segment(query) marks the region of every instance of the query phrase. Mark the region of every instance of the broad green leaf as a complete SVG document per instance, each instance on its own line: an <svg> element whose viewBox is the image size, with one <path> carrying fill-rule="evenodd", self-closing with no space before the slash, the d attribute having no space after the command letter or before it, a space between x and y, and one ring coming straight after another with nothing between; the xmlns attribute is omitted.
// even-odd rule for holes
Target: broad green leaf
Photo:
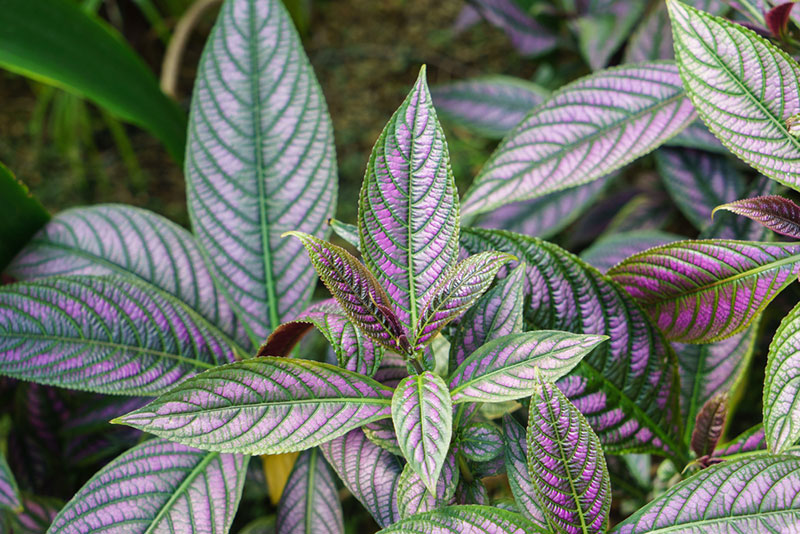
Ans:
<svg viewBox="0 0 800 534"><path fill-rule="evenodd" d="M305 308L314 289L314 272L298 241L280 239L283 232L296 230L322 237L326 232L325 223L334 211L337 193L335 157L332 128L322 93L294 28L280 0L226 0L199 63L191 110L186 153L187 200L192 226L214 275L256 346L281 322L290 320Z"/></svg>
<svg viewBox="0 0 800 534"><path fill-rule="evenodd" d="M669 340L694 343L708 343L720 340L744 330L763 310L775 296L795 280L800 272L800 245L722 240L699 240L678 242L648 250L630 257L610 270L608 274L642 304Z"/></svg>
<svg viewBox="0 0 800 534"><path fill-rule="evenodd" d="M186 131L186 117L178 105L161 92L156 78L145 63L115 30L99 19L86 13L76 2L60 0L4 0L0 17L0 66L15 72L65 89L90 99L125 120L143 127L159 138L176 161L183 162Z"/></svg>
<svg viewBox="0 0 800 534"><path fill-rule="evenodd" d="M783 452L800 438L800 373L798 367L800 360L800 305L796 305L783 319L774 336L769 348L768 358L763 391L763 418L766 441L770 451L776 453Z"/></svg>
<svg viewBox="0 0 800 534"><path fill-rule="evenodd" d="M159 439L154 439L134 447L108 464L91 478L59 513L48 530L50 534L65 534L122 530L133 532L205 532L215 534L226 534L231 527L242 494L249 457L245 456L202 451Z"/></svg>
<svg viewBox="0 0 800 534"><path fill-rule="evenodd" d="M81 276L72 276L19 283L0 288L0 374L37 383L117 395L160 395L190 376L223 363L235 361L236 344L217 328L176 298L150 285L132 278Z"/></svg>
<svg viewBox="0 0 800 534"><path fill-rule="evenodd" d="M477 505L456 505L440 508L434 511L417 514L402 520L382 530L377 534L485 534L489 533L518 534L548 534L546 530L540 529L516 513L489 506Z"/></svg>
<svg viewBox="0 0 800 534"><path fill-rule="evenodd" d="M800 66L787 54L750 30L740 25L698 10L674 0L668 0L667 4L672 22L676 58L686 90L700 116L712 132L733 153L768 177L796 189L800 188L800 139L791 134L785 120L800 110L800 100L797 88L800 83Z"/></svg>
<svg viewBox="0 0 800 534"><path fill-rule="evenodd" d="M323 363L301 359L261 357L214 368L188 380L144 407L112 421L135 427L179 443L208 450L257 454L274 454L307 449L343 435L367 422L390 416L392 390L367 377Z"/></svg>
<svg viewBox="0 0 800 534"><path fill-rule="evenodd" d="M8 264L30 239L51 217L38 200L31 195L25 185L21 183L7 167L0 163L0 271L4 270Z"/></svg>
<svg viewBox="0 0 800 534"><path fill-rule="evenodd" d="M325 461L319 449L315 447L300 454L285 487L278 507L275 531L284 534L344 534L343 513L333 473Z"/></svg>
<svg viewBox="0 0 800 534"><path fill-rule="evenodd" d="M452 403L447 384L438 376L428 371L408 377L401 381L394 392L391 406L392 418L401 451L411 467L419 476L432 495L436 493L436 485L449 448L452 434Z"/></svg>

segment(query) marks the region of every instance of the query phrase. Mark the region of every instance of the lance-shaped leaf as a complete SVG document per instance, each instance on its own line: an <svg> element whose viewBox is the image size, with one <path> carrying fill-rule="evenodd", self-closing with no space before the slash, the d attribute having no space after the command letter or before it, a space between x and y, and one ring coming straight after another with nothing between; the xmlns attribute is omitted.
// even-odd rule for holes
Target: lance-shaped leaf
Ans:
<svg viewBox="0 0 800 534"><path fill-rule="evenodd" d="M735 214L724 211L716 213L712 212L713 222L700 232L697 239L722 238L726 239L730 238L749 241L765 241L770 239L770 231L757 221L752 219L738 216ZM740 196L750 198L773 195L779 183L762 176L757 178Z"/></svg>
<svg viewBox="0 0 800 534"><path fill-rule="evenodd" d="M356 429L344 435L327 442L320 446L327 460L347 488L364 506L380 526L384 527L392 524L401 519L397 504L397 496L398 480L403 469L397 457L369 441L361 430Z"/></svg>
<svg viewBox="0 0 800 534"><path fill-rule="evenodd" d="M792 456L762 456L729 461L707 468L674 486L610 531L614 534L687 534L701 532L710 534L736 532L793 532L800 523L800 488L797 483L800 472L800 458Z"/></svg>
<svg viewBox="0 0 800 534"><path fill-rule="evenodd" d="M0 453L0 507L6 507L16 512L21 510L21 503L19 489L13 474L7 462L4 454Z"/></svg>
<svg viewBox="0 0 800 534"><path fill-rule="evenodd" d="M406 334L410 339L421 315L421 305L440 278L455 263L458 254L459 212L458 201L445 138L432 104L423 66L413 89L386 125L372 151L360 195L358 224L364 261L388 293L400 321L406 328Z"/></svg>
<svg viewBox="0 0 800 534"><path fill-rule="evenodd" d="M27 280L56 275L121 275L132 276L150 283L180 299L226 332L232 332L234 318L230 306L216 288L208 268L204 265L200 249L190 233L174 223L154 213L130 206L108 204L68 210L57 215L39 231L8 267L7 273L19 280Z"/></svg>
<svg viewBox="0 0 800 534"><path fill-rule="evenodd" d="M281 1L275 0L233 0L226 2L208 40L198 68L188 130L186 165L188 208L193 227L214 275L256 344L282 321L290 320L305 307L314 289L314 272L298 241L280 239L283 233L292 229L323 237L325 222L333 213L336 202L336 168L332 129L323 95L291 21Z"/></svg>
<svg viewBox="0 0 800 534"><path fill-rule="evenodd" d="M431 93L436 110L442 118L491 138L501 138L522 120L528 112L541 102L549 92L545 89L524 79L497 75L458 81L433 87Z"/></svg>
<svg viewBox="0 0 800 534"><path fill-rule="evenodd" d="M718 240L680 241L649 250L627 259L610 270L609 275L624 287L642 305L669 339L682 342L707 343L726 338L745 329L778 293L795 280L800 270L800 245Z"/></svg>
<svg viewBox="0 0 800 534"><path fill-rule="evenodd" d="M768 447L771 452L780 453L796 442L800 436L800 373L797 368L800 363L800 305L797 305L782 321L770 344L763 393L763 417L765 434Z"/></svg>
<svg viewBox="0 0 800 534"><path fill-rule="evenodd" d="M665 187L678 208L697 229L701 230L711 223L712 212L716 206L739 198L745 189L743 178L728 158L695 150L663 148L655 153L657 165Z"/></svg>
<svg viewBox="0 0 800 534"><path fill-rule="evenodd" d="M73 533L97 532L122 527L134 532L182 532L227 533L231 526L240 500L249 458L245 456L202 451L159 439L154 439L137 446L118 457L93 476L58 514L48 532Z"/></svg>
<svg viewBox="0 0 800 534"><path fill-rule="evenodd" d="M521 513L527 518L543 530L547 530L547 524L544 513L538 501L528 469L527 454L526 430L512 417L507 415L503 419L504 456L508 481L516 502Z"/></svg>
<svg viewBox="0 0 800 534"><path fill-rule="evenodd" d="M430 492L423 481L410 465L406 464L398 480L397 495L397 504L402 519L418 513L430 511L451 503L457 486L460 481L460 474L455 452L451 450L446 456L440 476L436 482L435 493Z"/></svg>
<svg viewBox="0 0 800 534"><path fill-rule="evenodd" d="M602 272L606 272L618 263L630 256L648 249L684 239L682 236L657 230L637 230L627 232L615 233L599 239L581 253L581 258Z"/></svg>
<svg viewBox="0 0 800 534"><path fill-rule="evenodd" d="M555 385L543 381L540 376L538 386L531 399L527 435L529 475L548 524L555 532L569 534L603 531L607 523L611 500L611 491L609 477L600 441L582 414L561 392Z"/></svg>
<svg viewBox="0 0 800 534"><path fill-rule="evenodd" d="M532 57L545 53L557 45L557 35L541 24L524 11L520 7L514 0L471 0L471 3L488 22L504 31L517 51L524 56Z"/></svg>
<svg viewBox="0 0 800 534"><path fill-rule="evenodd" d="M459 451L472 461L481 462L486 462L494 459L503 453L503 438L498 428L494 425L484 422L469 423L460 433L459 446Z"/></svg>
<svg viewBox="0 0 800 534"><path fill-rule="evenodd" d="M432 494L436 493L436 484L449 448L452 432L452 403L447 385L440 377L428 371L408 377L401 381L394 393L391 405L392 418L401 451L411 467L421 478Z"/></svg>
<svg viewBox="0 0 800 534"><path fill-rule="evenodd" d="M763 426L759 424L747 430L730 441L716 448L713 454L714 457L720 457L766 449L766 443L765 434Z"/></svg>
<svg viewBox="0 0 800 534"><path fill-rule="evenodd" d="M787 198L777 195L768 195L759 197L742 199L718 206L711 213L715 213L719 210L726 210L751 219L758 222L767 228L777 233L800 240L800 206Z"/></svg>
<svg viewBox="0 0 800 534"><path fill-rule="evenodd" d="M455 505L438 509L434 511L417 514L402 520L382 530L377 534L407 534L414 533L437 534L481 534L492 533L515 534L548 534L546 530L540 529L528 521L519 514L491 506L477 505Z"/></svg>
<svg viewBox="0 0 800 534"><path fill-rule="evenodd" d="M391 307L392 301L372 274L364 265L342 248L300 232L288 232L287 234L299 238L305 247L317 272L327 288L353 323L366 335L383 346L396 351L400 349L406 350L408 342L395 314Z"/></svg>
<svg viewBox="0 0 800 534"><path fill-rule="evenodd" d="M472 353L487 342L506 335L521 333L523 329L523 319L522 312L524 292L523 280L525 272L524 265L520 265L484 295L467 311L459 322L451 339L449 359L449 370L453 371Z"/></svg>
<svg viewBox="0 0 800 534"><path fill-rule="evenodd" d="M698 413L690 441L692 449L698 457L700 457L711 454L714 450L723 432L727 415L728 403L728 396L727 392L721 392L710 399L704 404Z"/></svg>
<svg viewBox="0 0 800 534"><path fill-rule="evenodd" d="M459 317L475 303L491 284L500 268L514 257L504 253L485 252L469 256L444 275L443 280L430 291L420 307L420 314L416 330L415 349L419 350L436 336L446 324Z"/></svg>
<svg viewBox="0 0 800 534"><path fill-rule="evenodd" d="M609 337L601 335L582 335L559 331L540 330L504 336L488 342L469 356L448 378L453 402L498 402L518 399L530 396L537 386L536 372L554 382L568 373L589 353Z"/></svg>
<svg viewBox="0 0 800 534"><path fill-rule="evenodd" d="M621 287L573 255L554 245L537 239L505 232L470 229L462 233L462 244L468 251L499 250L513 254L526 264L526 297L525 320L527 328L550 328L578 333L608 335L610 340L581 360L573 372L558 383L562 390L587 418L603 443L607 452L654 452L682 455L682 444L677 438L677 391L672 350L644 313Z"/></svg>
<svg viewBox="0 0 800 534"><path fill-rule="evenodd" d="M118 395L159 395L189 376L234 359L234 342L218 329L176 298L146 283L132 279L83 276L75 276L20 283L3 287L0 294L0 374L38 383Z"/></svg>
<svg viewBox="0 0 800 534"><path fill-rule="evenodd" d="M693 108L684 94L676 66L663 62L613 68L590 75L564 87L539 106L506 137L487 162L463 198L463 213L470 214L486 212L513 201L529 199L592 181L649 152L680 131L694 118Z"/></svg>
<svg viewBox="0 0 800 534"><path fill-rule="evenodd" d="M764 15L766 25L770 30L774 36L783 37L786 31L794 2L786 2L778 5L766 12Z"/></svg>
<svg viewBox="0 0 800 534"><path fill-rule="evenodd" d="M369 378L325 363L299 359L262 357L218 367L192 378L140 409L114 420L177 442L207 450L256 454L272 454L303 450L340 436L366 422L389 416L392 391Z"/></svg>
<svg viewBox="0 0 800 534"><path fill-rule="evenodd" d="M785 120L800 109L800 100L797 89L800 79L800 66L787 54L750 30L721 18L715 17L674 0L669 0L667 4L672 23L676 59L688 94L699 114L709 128L729 150L768 177L794 188L800 187L800 140L790 133Z"/></svg>
<svg viewBox="0 0 800 534"><path fill-rule="evenodd" d="M344 532L343 513L332 471L325 461L318 448L312 448L300 454L284 489L278 507L275 531L287 534L340 534Z"/></svg>

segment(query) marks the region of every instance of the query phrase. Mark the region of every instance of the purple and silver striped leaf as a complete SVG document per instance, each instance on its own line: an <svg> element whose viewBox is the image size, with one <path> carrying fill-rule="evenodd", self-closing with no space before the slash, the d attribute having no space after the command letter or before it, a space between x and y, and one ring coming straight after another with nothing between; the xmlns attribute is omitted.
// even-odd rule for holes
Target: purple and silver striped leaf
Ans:
<svg viewBox="0 0 800 534"><path fill-rule="evenodd" d="M720 141L714 136L700 119L697 119L691 123L687 127L665 143L666 146L687 148L725 155L729 154L728 150L724 147Z"/></svg>
<svg viewBox="0 0 800 534"><path fill-rule="evenodd" d="M462 231L462 245L470 252L497 250L513 254L526 264L526 296L525 321L528 328L549 328L585 334L609 335L609 341L584 358L570 374L559 381L559 387L589 420L608 452L653 452L682 455L683 446L677 435L678 402L673 351L645 314L623 288L573 255L554 245L538 239L505 232L474 229Z"/></svg>
<svg viewBox="0 0 800 534"><path fill-rule="evenodd" d="M730 441L717 447L712 455L715 457L723 457L766 449L766 445L765 432L763 426L759 424L747 430Z"/></svg>
<svg viewBox="0 0 800 534"><path fill-rule="evenodd" d="M478 421L470 423L460 431L460 438L458 442L459 452L470 460L477 462L488 462L495 459L503 453L503 436L497 427L491 423Z"/></svg>
<svg viewBox="0 0 800 534"><path fill-rule="evenodd" d="M397 504L398 481L403 468L398 458L369 441L361 430L355 429L344 435L327 442L320 446L328 462L351 493L359 500L380 526L385 527L401 519Z"/></svg>
<svg viewBox="0 0 800 534"><path fill-rule="evenodd" d="M21 281L59 275L125 275L139 278L177 297L228 334L234 333L234 317L230 306L216 287L209 271L203 262L201 251L190 233L174 223L152 212L130 206L107 204L68 210L55 216L38 232L7 268L6 273ZM236 338L244 345L250 343L246 336L240 335Z"/></svg>
<svg viewBox="0 0 800 534"><path fill-rule="evenodd" d="M561 534L581 534L587 532L603 532L608 522L611 500L611 486L601 443L586 419L555 385L546 382L540 378L538 386L531 399L527 432L528 468L532 484L548 525L555 532Z"/></svg>
<svg viewBox="0 0 800 534"><path fill-rule="evenodd" d="M763 391L763 422L768 449L774 453L781 453L800 439L800 303L784 317L773 338L769 348Z"/></svg>
<svg viewBox="0 0 800 534"><path fill-rule="evenodd" d="M534 489L528 469L527 458L528 447L526 440L526 430L512 416L503 416L504 456L508 481L513 495L520 512L529 520L543 530L547 530L548 525Z"/></svg>
<svg viewBox="0 0 800 534"><path fill-rule="evenodd" d="M766 176L795 189L800 188L800 140L789 131L785 120L800 110L800 95L797 90L800 80L800 66L787 54L752 31L740 25L698 10L674 0L668 0L667 4L672 24L676 58L686 90L700 116L714 135L733 153Z"/></svg>
<svg viewBox="0 0 800 534"><path fill-rule="evenodd" d="M490 157L465 195L462 204L463 213L471 215L490 211L507 203L540 197L546 194L593 181L617 169L654 149L688 125L695 117L692 106L684 94L676 66L665 61L613 68L592 74L564 87L535 109L505 139Z"/></svg>
<svg viewBox="0 0 800 534"><path fill-rule="evenodd" d="M48 532L61 534L95 532L168 532L227 533L234 519L244 484L249 457L245 456L202 451L159 439L154 439L137 446L118 457L93 476L58 514Z"/></svg>
<svg viewBox="0 0 800 534"><path fill-rule="evenodd" d="M476 478L468 482L462 478L457 486L453 500L453 504L460 505L490 505L490 500L487 487L480 479Z"/></svg>
<svg viewBox="0 0 800 534"><path fill-rule="evenodd" d="M387 292L399 319L410 339L421 315L421 304L438 283L441 276L450 269L458 258L459 205L446 142L431 101L423 67L411 92L388 122L372 151L360 195L358 223L364 262Z"/></svg>
<svg viewBox="0 0 800 534"><path fill-rule="evenodd" d="M547 530L541 529L532 524L519 514L491 506L477 505L453 505L414 515L404 519L378 532L377 534L485 534L489 533L506 534L549 534Z"/></svg>
<svg viewBox="0 0 800 534"><path fill-rule="evenodd" d="M580 258L595 267L602 272L606 272L618 263L630 256L648 249L684 239L685 237L657 230L637 230L627 232L615 233L599 239L581 253Z"/></svg>
<svg viewBox="0 0 800 534"><path fill-rule="evenodd" d="M800 245L720 240L680 241L649 250L627 259L609 271L609 275L626 289L647 311L669 340L694 343L708 343L720 340L742 331L752 322L775 296L795 280L800 272Z"/></svg>
<svg viewBox="0 0 800 534"><path fill-rule="evenodd" d="M189 376L235 359L235 343L222 332L178 299L148 283L131 278L85 276L81 275L20 283L0 288L0 374L37 383L117 395L158 395L167 391Z"/></svg>
<svg viewBox="0 0 800 534"><path fill-rule="evenodd" d="M449 370L453 371L472 353L487 342L509 334L523 333L523 317L522 313L524 290L523 283L525 272L524 266L520 265L479 299L464 315L456 326L455 331L450 339Z"/></svg>
<svg viewBox="0 0 800 534"><path fill-rule="evenodd" d="M273 454L304 450L343 435L367 422L390 416L392 390L367 377L321 362L288 358L261 357L217 367L190 379L144 407L114 420L176 442L206 450L254 454Z"/></svg>
<svg viewBox="0 0 800 534"><path fill-rule="evenodd" d="M471 307L489 287L501 267L515 258L505 253L484 252L467 257L442 276L442 280L432 288L422 302L413 345L415 350L420 350L436 336L446 324L458 318Z"/></svg>
<svg viewBox="0 0 800 534"><path fill-rule="evenodd" d="M475 7L484 19L506 33L512 44L521 55L528 57L534 57L546 53L555 47L558 41L558 35L540 23L520 8L515 0L470 0L471 5Z"/></svg>
<svg viewBox="0 0 800 534"><path fill-rule="evenodd" d="M764 196L739 200L718 206L713 210L712 214L720 210L726 210L753 220L767 228L777 233L791 237L795 239L800 239L800 206L787 198L777 195Z"/></svg>
<svg viewBox="0 0 800 534"><path fill-rule="evenodd" d="M405 518L418 513L430 511L445 505L450 504L460 480L460 474L455 453L451 451L446 456L441 473L436 482L435 493L430 492L423 481L410 465L406 464L398 480L397 495L397 503L401 518Z"/></svg>
<svg viewBox="0 0 800 534"><path fill-rule="evenodd" d="M795 532L800 524L800 486L797 482L800 477L800 458L792 456L760 456L724 462L705 469L674 486L611 530L612 534L692 534L700 532L707 534L724 534L736 532L759 533L786 533Z"/></svg>
<svg viewBox="0 0 800 534"><path fill-rule="evenodd" d="M737 215L726 211L716 213L712 212L713 222L698 234L698 239L709 239L713 238L736 239L750 241L766 241L771 239L771 231L755 220ZM749 198L774 195L779 184L773 180L759 175L740 196Z"/></svg>
<svg viewBox="0 0 800 534"><path fill-rule="evenodd" d="M549 91L524 79L497 75L457 81L430 88L433 102L439 116L457 125L462 126L487 137L500 139L517 125L527 114L546 97Z"/></svg>
<svg viewBox="0 0 800 534"><path fill-rule="evenodd" d="M536 373L553 382L568 373L588 354L609 337L602 335L582 335L559 331L540 330L500 337L485 344L469 356L448 378L453 403L474 402L499 402L519 399L530 396L537 386Z"/></svg>
<svg viewBox="0 0 800 534"><path fill-rule="evenodd" d="M275 531L284 534L344 534L343 513L332 470L327 464L318 448L313 448L302 452L297 459L282 494L278 507Z"/></svg>
<svg viewBox="0 0 800 534"><path fill-rule="evenodd" d="M323 237L326 232L325 221L333 214L337 197L336 166L332 128L323 95L289 16L280 0L231 0L225 3L208 40L199 64L190 113L186 154L187 200L192 226L214 275L256 346L281 322L290 320L306 307L314 288L315 275L298 241L280 239L284 231L295 230Z"/></svg>
<svg viewBox="0 0 800 534"><path fill-rule="evenodd" d="M695 150L662 148L655 153L655 159L665 187L678 208L697 229L701 230L711 224L712 213L715 207L741 197L745 188L743 177L728 158Z"/></svg>
<svg viewBox="0 0 800 534"><path fill-rule="evenodd" d="M287 232L287 234L298 238L305 247L314 267L325 285L339 304L344 312L359 330L377 343L391 350L407 349L408 342L392 307L392 301L370 271L357 259L342 248L300 232Z"/></svg>
<svg viewBox="0 0 800 534"><path fill-rule="evenodd" d="M638 0L615 0L590 10L586 14L574 20L574 28L577 33L578 49L586 62L592 70L599 70L608 65L609 61L614 54L628 38L637 23L644 14L647 4Z"/></svg>
<svg viewBox="0 0 800 534"><path fill-rule="evenodd" d="M20 511L22 507L19 490L14 476L7 462L5 455L0 452L0 508L4 507L16 512Z"/></svg>
<svg viewBox="0 0 800 534"><path fill-rule="evenodd" d="M395 390L391 401L391 413L400 448L412 469L418 474L431 493L435 495L437 481L449 449L452 433L452 403L447 385L437 374L426 371L418 375L410 376L402 380Z"/></svg>
<svg viewBox="0 0 800 534"><path fill-rule="evenodd" d="M728 393L723 391L710 399L704 404L698 413L696 419L690 442L692 449L698 457L709 455L713 452L724 430L728 409Z"/></svg>
<svg viewBox="0 0 800 534"><path fill-rule="evenodd" d="M395 432L394 425L391 419L381 419L366 424L362 426L363 432L370 441L382 448L398 456L402 456L403 454L401 449Z"/></svg>
<svg viewBox="0 0 800 534"><path fill-rule="evenodd" d="M0 527L6 527L4 519L8 518L10 520L11 534L44 534L48 532L55 518L64 505L63 501L57 499L27 494L23 496L22 508L23 506L23 511L15 515L5 517L0 516Z"/></svg>

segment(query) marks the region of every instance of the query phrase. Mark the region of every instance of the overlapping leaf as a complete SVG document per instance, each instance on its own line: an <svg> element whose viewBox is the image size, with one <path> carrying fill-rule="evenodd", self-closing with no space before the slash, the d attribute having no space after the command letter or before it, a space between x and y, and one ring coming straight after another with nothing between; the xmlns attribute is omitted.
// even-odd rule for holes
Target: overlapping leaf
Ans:
<svg viewBox="0 0 800 534"><path fill-rule="evenodd" d="M600 441L584 417L556 386L541 380L531 399L527 435L527 455L529 472L537 498L548 524L555 532L567 534L582 534L588 532L602 532L607 524L611 501L611 487Z"/></svg>
<svg viewBox="0 0 800 534"><path fill-rule="evenodd" d="M628 37L644 13L647 4L634 0L616 0L612 2L590 2L589 12L578 18L573 22L577 30L578 49L592 70L598 70L608 65L610 58Z"/></svg>
<svg viewBox="0 0 800 534"><path fill-rule="evenodd" d="M629 258L609 271L609 275L626 289L643 306L669 339L685 342L706 343L723 339L741 331L748 326L777 294L795 280L800 270L800 245L718 240L680 241L649 250Z"/></svg>
<svg viewBox="0 0 800 534"><path fill-rule="evenodd" d="M509 485L516 502L521 513L541 529L546 530L548 526L528 471L527 454L526 430L510 416L503 416L503 433L505 448L504 456Z"/></svg>
<svg viewBox="0 0 800 534"><path fill-rule="evenodd" d="M796 484L800 473L800 458L792 456L762 456L724 462L706 469L674 486L611 530L612 534L692 534L698 532L709 534L720 534L734 532L793 532L800 523L800 487Z"/></svg>
<svg viewBox="0 0 800 534"><path fill-rule="evenodd" d="M708 152L726 155L730 153L727 150L713 134L708 129L700 119L697 119L691 123L687 127L665 143L668 146L673 146L703 150Z"/></svg>
<svg viewBox="0 0 800 534"><path fill-rule="evenodd" d="M800 66L788 55L749 29L721 18L715 17L674 0L667 1L672 24L676 59L688 94L699 114L709 128L729 150L768 177L795 188L800 187L800 141L788 131L785 120L800 109L800 98L797 88L800 83Z"/></svg>
<svg viewBox="0 0 800 534"><path fill-rule="evenodd" d="M482 422L471 423L462 429L459 441L459 451L472 461L481 462L486 462L494 459L501 455L503 451L503 438L498 428L490 423Z"/></svg>
<svg viewBox="0 0 800 534"><path fill-rule="evenodd" d="M39 383L112 394L159 395L189 376L235 359L234 342L178 299L146 283L132 279L85 276L73 276L20 283L0 289L0 374Z"/></svg>
<svg viewBox="0 0 800 534"><path fill-rule="evenodd" d="M760 424L747 430L730 441L716 448L713 454L716 457L721 457L748 452L751 452L766 449L766 444L764 427Z"/></svg>
<svg viewBox="0 0 800 534"><path fill-rule="evenodd" d="M422 302L457 258L459 214L458 201L445 138L431 101L423 68L413 89L383 130L371 154L359 200L359 229L363 259L388 293L400 321L410 339L421 314L420 309Z"/></svg>
<svg viewBox="0 0 800 534"><path fill-rule="evenodd" d="M493 25L505 31L514 46L520 54L530 57L537 56L550 50L557 45L557 35L541 24L521 9L519 5L513 0L471 0L471 3L485 19Z"/></svg>
<svg viewBox="0 0 800 534"><path fill-rule="evenodd" d="M186 166L188 207L192 226L220 284L256 344L282 321L290 320L304 308L313 291L314 272L298 241L280 239L282 233L293 229L322 237L326 219L332 215L336 202L336 168L332 129L324 99L296 32L281 2L277 0L232 0L225 3L207 43L198 68L188 130Z"/></svg>
<svg viewBox="0 0 800 534"><path fill-rule="evenodd" d="M312 448L300 454L284 489L278 508L275 530L283 534L340 534L344 532L344 524L343 513L332 471L325 461L318 448Z"/></svg>
<svg viewBox="0 0 800 534"><path fill-rule="evenodd" d="M683 239L682 236L657 230L645 230L635 231L616 233L597 240L581 253L581 258L602 272L606 272L618 263L630 256L648 249Z"/></svg>
<svg viewBox="0 0 800 534"><path fill-rule="evenodd" d="M726 210L751 219L758 222L767 228L777 233L800 240L800 206L787 198L777 195L769 195L760 197L748 198L717 206L713 211L714 213L718 210Z"/></svg>
<svg viewBox="0 0 800 534"><path fill-rule="evenodd" d="M19 490L13 474L8 464L4 454L0 454L0 507L4 507L16 511L21 510L21 502Z"/></svg>
<svg viewBox="0 0 800 534"><path fill-rule="evenodd" d="M596 180L655 148L684 128L694 117L693 107L684 95L676 67L665 61L610 69L590 75L564 87L540 105L507 136L490 158L463 198L463 212L468 215L486 212L513 201L529 199Z"/></svg>
<svg viewBox="0 0 800 534"><path fill-rule="evenodd" d="M457 485L460 481L460 474L455 454L452 450L446 457L442 467L442 471L435 484L435 493L430 492L422 478L412 469L410 464L406 464L398 480L397 495L397 502L401 517L405 518L418 513L430 511L448 504L452 501Z"/></svg>
<svg viewBox="0 0 800 534"><path fill-rule="evenodd" d="M434 511L417 514L402 520L382 530L377 534L409 534L413 533L428 534L485 534L489 532L508 534L547 534L546 530L540 529L516 513L489 506L475 505L457 505L440 508Z"/></svg>
<svg viewBox="0 0 800 534"><path fill-rule="evenodd" d="M470 229L463 232L462 245L471 252L483 250L498 250L513 254L526 264L526 295L530 295L530 301L525 310L525 320L529 327L558 329L579 333L608 335L611 339L582 360L571 374L558 382L562 390L587 418L603 443L607 452L656 451L680 454L682 446L677 438L677 387L674 374L672 350L643 312L622 288L574 256L554 245L537 239L504 232Z"/></svg>
<svg viewBox="0 0 800 534"><path fill-rule="evenodd" d="M800 437L800 373L797 368L800 363L800 305L798 305L783 319L770 344L763 393L763 420L767 445L771 452L780 453L796 442Z"/></svg>
<svg viewBox="0 0 800 534"><path fill-rule="evenodd" d="M507 335L490 341L471 354L448 378L453 402L498 402L519 399L531 395L537 385L536 372L553 381L567 374L589 353L608 338L601 335L582 335L559 331L538 330L538 331Z"/></svg>
<svg viewBox="0 0 800 534"><path fill-rule="evenodd" d="M389 416L392 391L367 377L323 363L299 359L264 357L251 359L215 368L190 379L144 407L114 420L177 442L207 450L256 454L273 454L307 449L342 435L366 422Z"/></svg>
<svg viewBox="0 0 800 534"><path fill-rule="evenodd" d="M697 235L699 239L720 238L726 239L730 238L751 241L764 241L769 240L771 235L768 229L757 221L749 218L741 217L726 211L721 212L712 212L713 222ZM762 176L757 178L741 196L750 198L773 195L778 184L774 181Z"/></svg>
<svg viewBox="0 0 800 534"><path fill-rule="evenodd" d="M107 465L91 478L59 513L48 532L55 534L82 533L124 528L138 532L180 532L227 533L235 516L244 483L248 457L237 455L201 451L159 439L154 439L130 449Z"/></svg>

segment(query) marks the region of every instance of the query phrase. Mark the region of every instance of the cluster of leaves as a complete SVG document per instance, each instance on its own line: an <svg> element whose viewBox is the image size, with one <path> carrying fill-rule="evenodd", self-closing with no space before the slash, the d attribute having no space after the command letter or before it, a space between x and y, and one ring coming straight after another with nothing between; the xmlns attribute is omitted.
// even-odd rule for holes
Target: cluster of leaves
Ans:
<svg viewBox="0 0 800 534"><path fill-rule="evenodd" d="M240 502L251 456L299 452L270 528L267 518L246 531L344 532L337 477L386 532L600 533L786 531L800 523L800 461L793 446L800 437L798 359L800 304L784 318L771 343L764 385L763 424L718 446L756 343L758 318L768 304L800 274L800 243L768 241L769 230L800 239L800 207L773 192L770 179L800 190L800 144L794 134L800 67L787 53L746 27L673 0L647 16L625 56L646 60L597 71L547 96L505 79L473 80L429 91L424 67L405 101L389 120L369 157L355 226L332 220L337 190L333 136L325 102L289 17L278 0L227 0L201 59L190 116L186 154L187 193L193 232L149 212L113 204L74 209L53 217L4 270L18 282L0 288L0 375L31 383L26 401L34 434L53 442L42 412L69 421L75 432L113 418L127 434L115 438L124 444L140 438L130 427L155 435L109 461L63 507L20 493L14 476L26 472L17 465L23 452L37 465L36 451L17 444L0 463L0 506L12 531L60 531L228 532ZM680 240L666 233L625 232L594 244L581 258L534 235L554 234L587 207L618 169L658 148L655 161L670 193L704 239ZM437 110L505 137L459 201ZM536 30L536 20L508 1L475 1L477 8L529 52L555 46L556 36ZM633 28L639 12L614 46L588 30L580 34L589 65L602 68ZM637 54L663 52L649 26L672 25L675 63ZM716 139L764 176L748 187ZM91 392L82 414L44 385ZM308 352L301 338L316 327L332 348L324 358ZM789 8L759 21L787 39ZM715 210L731 211L759 224L709 224ZM73 451L114 450L107 441L71 441ZM612 491L638 507L611 518ZM317 274L334 298L311 304ZM331 226L361 257L326 241ZM498 110L515 104L529 108L514 123ZM654 484L649 474L652 456L664 457ZM577 27L604 28L590 11ZM508 481L510 494L491 486L498 476ZM668 142L693 148L659 148Z"/></svg>

